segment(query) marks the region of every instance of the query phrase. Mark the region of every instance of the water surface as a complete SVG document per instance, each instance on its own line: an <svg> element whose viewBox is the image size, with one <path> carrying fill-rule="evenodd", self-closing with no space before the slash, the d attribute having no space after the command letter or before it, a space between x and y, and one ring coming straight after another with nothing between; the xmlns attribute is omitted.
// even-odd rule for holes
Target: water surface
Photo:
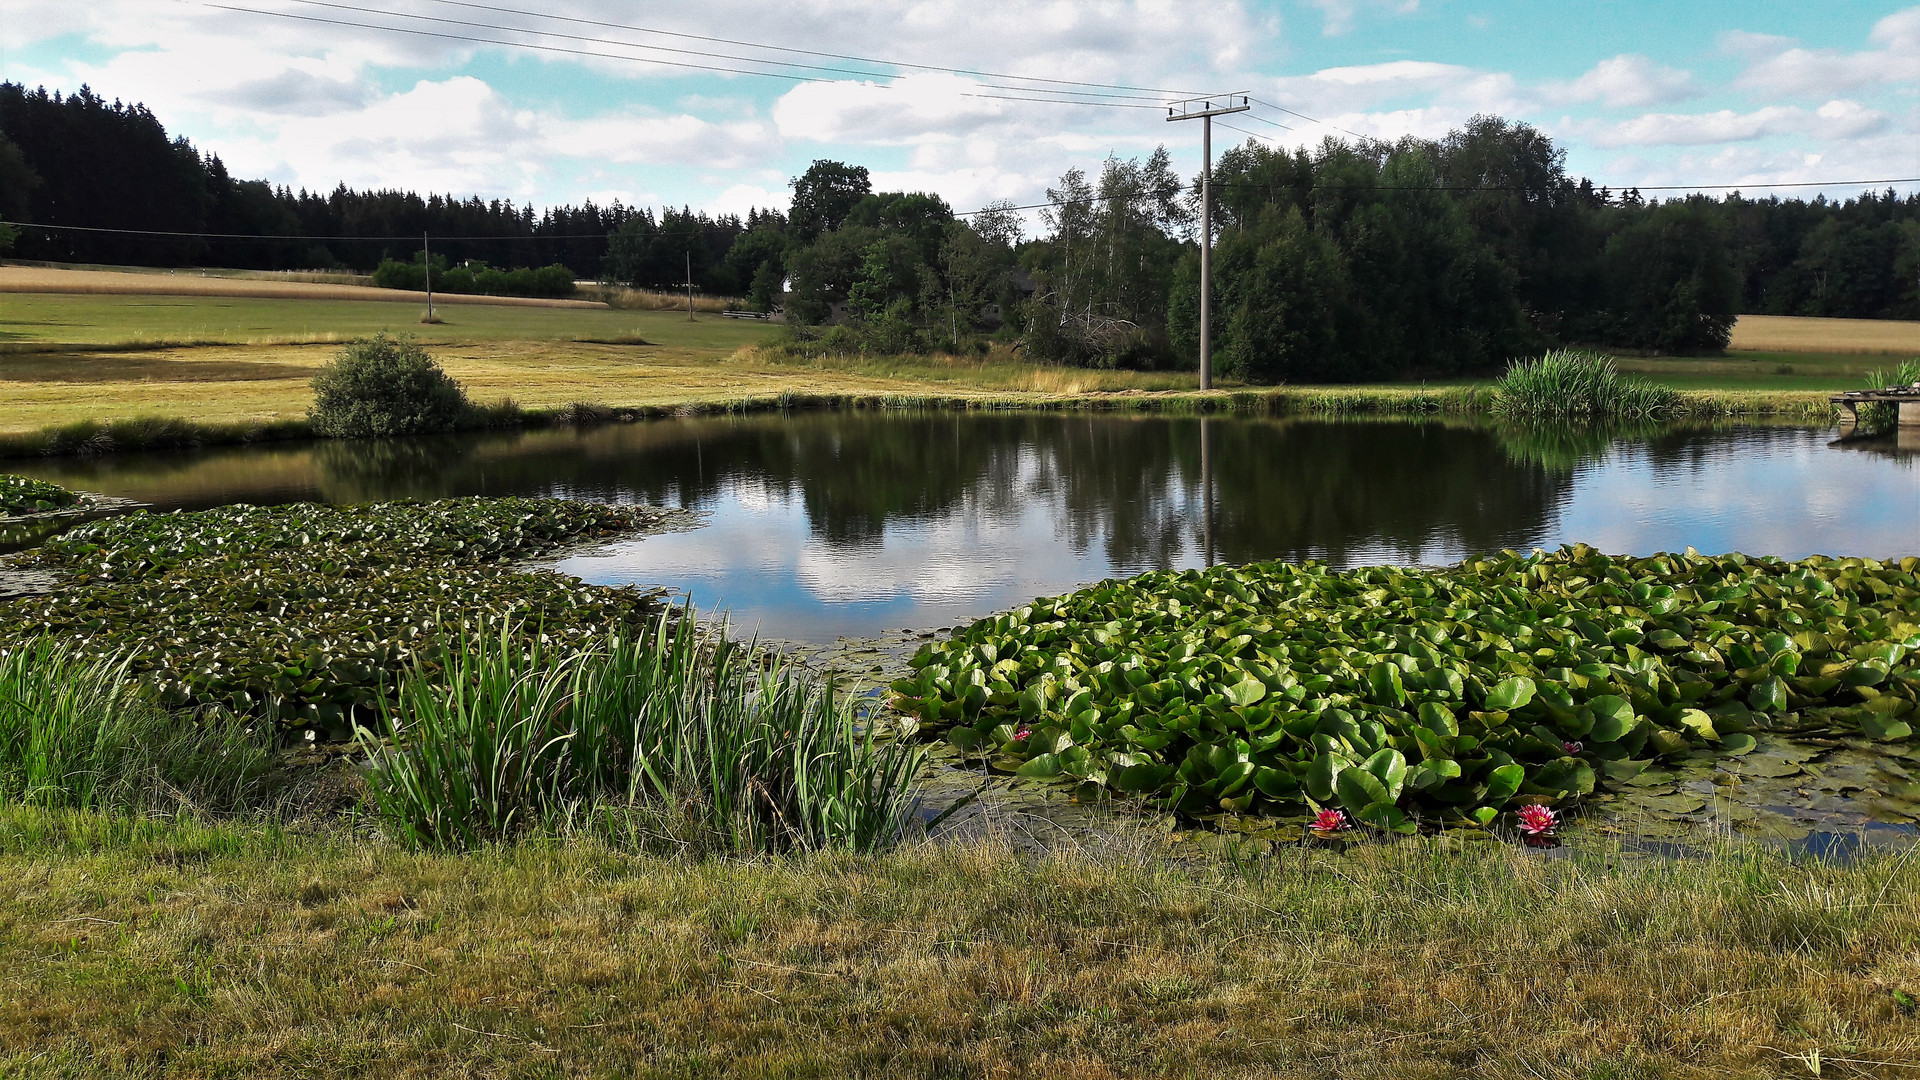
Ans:
<svg viewBox="0 0 1920 1080"><path fill-rule="evenodd" d="M1445 564L1477 551L1585 542L1611 552L1641 554L1686 548L1799 558L1808 554L1891 556L1920 553L1920 457L1887 442L1836 443L1832 430L1779 427L1680 428L1629 436L1505 431L1478 423L1038 414L825 412L679 420L452 438L352 441L9 463L7 467L75 487L148 501L163 509L302 500L353 501L511 494L664 504L705 512L706 527L565 559L561 568L593 582L661 584L690 593L703 608L726 606L741 630L802 642L873 636L888 628L944 626L1117 574L1269 559Z"/></svg>

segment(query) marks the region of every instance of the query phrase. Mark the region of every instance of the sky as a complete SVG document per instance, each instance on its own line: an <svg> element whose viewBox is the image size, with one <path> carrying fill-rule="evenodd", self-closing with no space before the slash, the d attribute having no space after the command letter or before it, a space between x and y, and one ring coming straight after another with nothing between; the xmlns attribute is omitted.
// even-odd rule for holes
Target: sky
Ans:
<svg viewBox="0 0 1920 1080"><path fill-rule="evenodd" d="M1439 137L1479 112L1534 124L1566 151L1569 171L1610 187L1821 182L1782 194L1857 193L1838 181L1920 178L1920 7L1838 0L1756 3L1746 0L1274 0L1264 3L809 0L718 0L676 5L595 0L0 0L0 80L146 103L173 132L222 157L234 175L312 189L389 187L548 205L586 200L731 212L788 204L788 181L820 157L868 166L877 189L934 191L962 211L1000 200L1034 204L1067 168L1144 155L1164 143L1186 176L1200 168L1200 124L1165 122L1165 101L1181 95L1244 91L1261 104L1216 126L1214 151L1255 138L1274 146L1316 145L1326 137Z"/></svg>

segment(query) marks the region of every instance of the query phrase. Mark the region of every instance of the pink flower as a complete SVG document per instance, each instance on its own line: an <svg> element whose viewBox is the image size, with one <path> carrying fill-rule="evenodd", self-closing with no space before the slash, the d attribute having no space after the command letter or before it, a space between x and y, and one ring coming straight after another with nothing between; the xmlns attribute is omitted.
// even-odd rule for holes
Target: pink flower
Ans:
<svg viewBox="0 0 1920 1080"><path fill-rule="evenodd" d="M1336 809L1322 809L1315 817L1310 824L1310 828L1318 832L1334 832L1346 830L1352 827L1343 811Z"/></svg>
<svg viewBox="0 0 1920 1080"><path fill-rule="evenodd" d="M1583 743L1576 741L1563 741L1563 748L1568 755L1577 755L1583 751Z"/></svg>
<svg viewBox="0 0 1920 1080"><path fill-rule="evenodd" d="M1543 836L1550 835L1557 824L1558 815L1550 808L1539 805L1527 805L1519 808L1516 813L1519 820L1521 830L1529 836Z"/></svg>
<svg viewBox="0 0 1920 1080"><path fill-rule="evenodd" d="M1031 728L1024 727L1017 730L1014 736L1014 741L1023 741L1027 739L1031 736L1032 732Z"/></svg>

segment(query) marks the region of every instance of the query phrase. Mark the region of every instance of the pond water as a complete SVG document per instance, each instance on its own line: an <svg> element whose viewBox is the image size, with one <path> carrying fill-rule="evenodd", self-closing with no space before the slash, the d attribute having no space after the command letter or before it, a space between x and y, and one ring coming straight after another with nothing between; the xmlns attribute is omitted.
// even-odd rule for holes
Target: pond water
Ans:
<svg viewBox="0 0 1920 1080"><path fill-rule="evenodd" d="M1838 442L1832 430L1756 426L1668 428L1633 434L1530 432L1467 422L1065 414L820 412L704 418L452 438L334 442L6 463L8 469L169 509L308 500L337 502L507 494L655 503L705 512L705 527L567 558L560 567L591 582L658 584L689 593L703 609L728 608L739 630L796 642L875 637L896 627L942 627L1107 577L1160 568L1272 559L1445 564L1477 551L1585 542L1610 552L1641 554L1686 548L1794 557L1815 553L1880 557L1920 553L1920 455L1889 441Z"/></svg>

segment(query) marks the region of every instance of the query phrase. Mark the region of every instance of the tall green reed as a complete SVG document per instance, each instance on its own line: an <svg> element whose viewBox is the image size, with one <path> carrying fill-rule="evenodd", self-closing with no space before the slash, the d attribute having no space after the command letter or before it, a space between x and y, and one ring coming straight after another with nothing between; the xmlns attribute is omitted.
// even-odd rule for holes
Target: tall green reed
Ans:
<svg viewBox="0 0 1920 1080"><path fill-rule="evenodd" d="M1519 419L1654 419L1670 414L1681 404L1677 390L1620 374L1609 357L1564 348L1550 352L1536 360L1517 360L1495 382L1494 412Z"/></svg>
<svg viewBox="0 0 1920 1080"><path fill-rule="evenodd" d="M1891 370L1871 369L1865 375L1866 388L1875 390L1896 387L1908 387L1920 382L1920 357L1902 362ZM1890 428L1897 422L1897 407L1895 403L1877 402L1858 407L1859 420L1862 426L1872 429Z"/></svg>
<svg viewBox="0 0 1920 1080"><path fill-rule="evenodd" d="M702 635L690 611L675 622L665 613L650 633L572 650L532 641L510 629L449 644L435 670L425 665L405 674L377 732L361 730L373 766L370 792L377 814L401 840L418 847L459 848L531 833L587 829L653 836L730 852L837 849L872 852L900 836L914 807L909 792L925 753L902 742L881 742L833 686L717 634Z"/></svg>
<svg viewBox="0 0 1920 1080"><path fill-rule="evenodd" d="M125 659L82 659L67 646L43 641L30 641L0 653L0 798L47 806L138 811L200 809L223 811L242 807L260 792L271 765L271 735L229 712L209 711L196 715L161 707L150 687L130 674Z"/></svg>

